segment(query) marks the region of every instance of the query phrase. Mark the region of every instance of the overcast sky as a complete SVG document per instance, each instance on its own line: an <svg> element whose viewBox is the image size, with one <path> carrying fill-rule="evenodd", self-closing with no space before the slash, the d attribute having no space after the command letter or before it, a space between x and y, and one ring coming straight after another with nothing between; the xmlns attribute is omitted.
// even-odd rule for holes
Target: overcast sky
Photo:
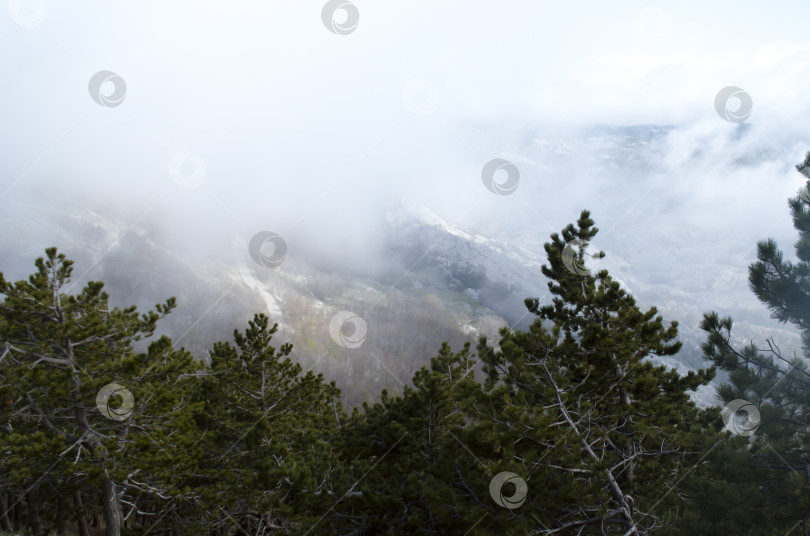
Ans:
<svg viewBox="0 0 810 536"><path fill-rule="evenodd" d="M806 29L810 4L800 1L754 5L740 2L670 2L666 8L645 2L373 2L360 0L326 18L323 1L241 1L39 2L14 0L0 16L0 211L6 219L35 205L107 211L129 226L151 226L177 247L217 254L212 244L268 228L288 238L289 251L318 248L361 262L371 262L381 206L392 197L408 196L449 218L501 229L519 212L540 223L538 243L589 207L602 228L627 241L629 249L650 250L674 230L710 243L734 240L743 266L751 259L754 240L774 235L789 252L794 238L785 202L803 182L792 167L810 147L806 126L810 104L810 42ZM544 142L588 136L590 127L643 124L675 127L642 157L661 164L642 180L631 181L607 169L577 169L573 163L601 158L598 148L570 156L571 166L542 161ZM495 196L482 186L481 169L492 157L512 161L520 170L521 184L513 196ZM752 100L752 111L743 124L726 121L715 111L715 96L726 86L741 87ZM47 231L18 226L2 240L26 240L36 252L54 241ZM118 75L97 88L93 97L88 85L100 70ZM124 100L101 105L117 83ZM356 27L347 27L354 9L359 17Z"/></svg>

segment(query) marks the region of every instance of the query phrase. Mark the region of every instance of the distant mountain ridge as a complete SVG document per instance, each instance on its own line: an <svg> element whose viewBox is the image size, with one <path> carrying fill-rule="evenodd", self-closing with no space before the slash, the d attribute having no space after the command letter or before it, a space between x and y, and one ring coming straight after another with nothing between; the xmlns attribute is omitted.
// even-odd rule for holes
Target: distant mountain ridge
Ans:
<svg viewBox="0 0 810 536"><path fill-rule="evenodd" d="M174 294L180 304L161 329L204 360L212 341L228 339L234 328L241 328L255 312L264 312L281 325L277 340L294 344L293 358L337 381L350 405L374 399L384 387L397 392L436 352L444 339L456 347L483 334L496 343L501 325L524 329L535 319L526 310L522 300L532 296L548 303L547 281L539 269L545 261L543 246L550 232L539 223L544 215L530 210L518 214L506 204L486 216L488 224L450 221L419 202L398 199L386 206L379 226L384 238L385 269L349 273L330 269L327 262L315 262L304 255L288 255L277 269L258 265L246 249L251 236L234 236L227 253L207 256L179 251L149 229L148 218L140 224L126 225L114 215L90 209L23 206L0 217L6 232L0 242L0 257L15 267L0 266L6 273L31 273L33 258L42 254L25 239L30 233L45 237L76 261L75 277L104 281L115 305L135 304L144 310ZM697 326L705 307L703 297L710 294L721 304L720 314L734 316L736 343L763 342L773 335L787 352L799 347L798 334L770 320L766 311L746 288L747 267L722 251L723 245L706 240L673 221L666 245L651 244L639 252L628 229L608 227L594 239L594 247L606 246L607 257L598 263L635 296L642 309L656 305L665 321L678 320L683 350L677 356L659 361L682 372L705 365L699 348L704 338ZM659 149L672 127L653 126L593 129L590 135L566 139L547 139L527 129L518 149L525 159L519 192L533 196L545 186L532 179L533 170L545 166L552 171L570 164L572 154L587 153L568 173L619 167L630 181L654 172ZM361 347L349 349L335 343L329 331L330 319L343 310L363 317L369 328ZM695 395L701 405L713 402L711 387ZM509 227L496 223L509 215Z"/></svg>

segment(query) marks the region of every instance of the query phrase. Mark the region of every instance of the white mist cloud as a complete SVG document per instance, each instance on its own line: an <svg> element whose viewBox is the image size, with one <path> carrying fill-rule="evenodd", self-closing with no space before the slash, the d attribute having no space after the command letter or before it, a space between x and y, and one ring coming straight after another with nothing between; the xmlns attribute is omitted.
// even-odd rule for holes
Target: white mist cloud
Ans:
<svg viewBox="0 0 810 536"><path fill-rule="evenodd" d="M25 204L96 209L137 228L147 228L178 252L227 257L235 234L246 242L257 230L272 230L286 237L291 255L306 254L342 265L379 263L381 214L388 200L406 195L445 216L495 230L537 221L538 243L589 207L606 237L619 236L640 252L661 241L661 228L700 229L707 240L733 235L733 240L750 244L770 230L787 246L793 240L784 201L801 184L791 166L809 148L804 124L810 104L810 43L801 24L810 6L800 2L774 2L764 12L741 8L738 2L687 2L657 8L640 1L623 3L445 2L377 3L357 0L360 22L353 34L337 35L323 27L320 2L188 1L136 3L50 2L42 24L23 28L9 16L0 16L0 121L0 209L8 215ZM570 142L588 136L591 126L674 125L674 130L637 154L651 164L639 178L627 177L625 167L610 167L618 149ZM481 166L497 157L511 159L521 170L521 184L513 196L495 197L481 185ZM731 84L750 93L754 106L745 130L716 116L715 93ZM90 98L87 82L99 70L112 70L127 82L127 94L120 106L105 109ZM207 172L198 188L183 188L169 174L173 156L188 150L203 158ZM434 101L425 114L402 97L415 81L425 81ZM28 227L12 238L45 247L58 239L45 229ZM763 214L764 225L750 214Z"/></svg>

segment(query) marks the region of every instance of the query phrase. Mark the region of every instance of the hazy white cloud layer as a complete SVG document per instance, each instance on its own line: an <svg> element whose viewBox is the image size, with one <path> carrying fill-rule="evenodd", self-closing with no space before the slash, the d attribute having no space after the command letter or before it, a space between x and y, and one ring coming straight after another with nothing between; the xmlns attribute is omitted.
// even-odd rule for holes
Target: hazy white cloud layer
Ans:
<svg viewBox="0 0 810 536"><path fill-rule="evenodd" d="M651 278L668 270L687 270L695 261L748 264L755 241L771 234L789 251L794 238L785 202L802 183L792 167L810 147L807 125L810 108L810 45L804 25L810 5L799 1L755 5L736 2L671 2L671 7L655 7L646 2L499 2L355 2L360 18L356 30L342 36L323 25L321 2L231 2L11 2L9 12L0 15L0 209L7 223L33 206L100 210L173 246L177 254L227 255L234 235L246 242L256 231L268 229L286 237L290 253L327 259L338 267L379 262L380 216L389 200L406 196L448 218L498 233L530 229L540 243L589 207L603 232L600 243L643 267ZM481 168L494 157L509 160L520 170L520 184L512 196L495 196L482 185ZM726 86L738 86L750 94L754 107L745 123L726 122L715 111L715 95ZM32 225L6 232L2 240L35 251L54 243L52 232ZM670 126L627 153L614 128L632 125ZM88 86L96 73L106 70L119 76L101 84L94 100ZM99 104L119 79L127 86L123 100ZM676 265L662 254L686 250Z"/></svg>

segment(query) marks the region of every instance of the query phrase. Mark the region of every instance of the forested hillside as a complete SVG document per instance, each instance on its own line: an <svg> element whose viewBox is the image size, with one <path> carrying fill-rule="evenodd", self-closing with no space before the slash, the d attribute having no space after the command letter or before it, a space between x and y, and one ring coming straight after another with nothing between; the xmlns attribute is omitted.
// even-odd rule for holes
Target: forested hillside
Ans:
<svg viewBox="0 0 810 536"><path fill-rule="evenodd" d="M810 395L810 191L810 181L789 204L798 237L795 262L788 262L774 240L760 242L757 262L749 267L749 284L765 308L803 334L804 356L783 355L776 340L756 341L744 349L731 345L732 311L705 313L703 352L715 367L683 375L652 362L651 357L676 355L680 349L677 320L661 318L655 306L644 311L607 270L593 272L585 268L586 247L599 232L588 211L548 240L542 273L549 279L550 300L526 299L526 308L535 318L527 331L502 328L497 341L481 336L476 345L441 345L397 397L383 391L378 402L348 411L333 380L304 368L308 356L296 354L296 345L274 343L275 324L263 313L235 329L231 340L214 343L205 364L156 329L177 305L173 297L148 312L111 306L101 281L68 293L74 264L55 248L48 248L28 279L10 283L0 276L0 530L32 534L181 535L290 534L303 535L442 534L625 535L806 534L810 503L810 455L807 423ZM713 379L719 369L731 378L718 392L725 406L699 409L688 394ZM346 321L333 332L335 348L346 352L362 343L357 324Z"/></svg>

